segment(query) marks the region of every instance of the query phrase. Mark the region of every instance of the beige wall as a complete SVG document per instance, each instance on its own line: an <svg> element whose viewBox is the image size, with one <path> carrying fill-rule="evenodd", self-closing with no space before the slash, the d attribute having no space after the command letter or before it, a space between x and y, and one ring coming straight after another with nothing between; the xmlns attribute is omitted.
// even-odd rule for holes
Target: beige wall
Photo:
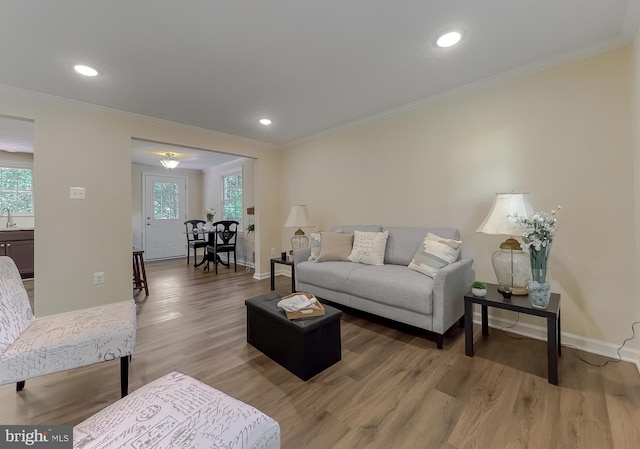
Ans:
<svg viewBox="0 0 640 449"><path fill-rule="evenodd" d="M454 226L461 229L465 257L473 257L478 279L496 282L489 256L504 238L477 234L475 230L486 215L496 192L529 191L536 208L545 211L562 204L559 229L551 254L550 268L553 288L562 294L563 330L582 338L618 345L627 337L632 318L638 318L634 252L630 250L635 234L633 150L631 138L630 97L631 52L629 47L425 105L408 111L299 143L285 151L283 161L283 205L279 219L284 222L290 204L305 203L322 231L334 224L364 223L417 226ZM545 323L530 317L529 322L542 327Z"/></svg>
<svg viewBox="0 0 640 449"><path fill-rule="evenodd" d="M34 120L34 200L37 213L35 220L35 312L40 316L95 305L130 299L132 295L131 284L132 209L131 138L141 138L215 151L222 151L256 158L260 170L257 188L263 191L277 191L279 187L279 153L271 146L236 137L106 109L0 86L0 114ZM281 210L279 195L256 195L256 210ZM69 189L72 185L86 187L86 201L69 200ZM265 248L279 244L281 235L267 232L261 241ZM279 218L273 214L264 214L265 228L279 229ZM106 284L94 286L92 282L93 272L105 271ZM263 251L259 262L268 267L268 251Z"/></svg>
<svg viewBox="0 0 640 449"><path fill-rule="evenodd" d="M187 214L188 218L195 218L204 219L204 206L203 193L204 187L203 180L204 176L201 170L182 169L178 168L174 169L169 172L164 167L148 165L132 164L131 174L132 184L132 243L134 247L143 248L143 230L145 223L143 213L143 174L150 174L166 176L179 176L186 177L187 181ZM185 242L185 255L186 253L186 240Z"/></svg>

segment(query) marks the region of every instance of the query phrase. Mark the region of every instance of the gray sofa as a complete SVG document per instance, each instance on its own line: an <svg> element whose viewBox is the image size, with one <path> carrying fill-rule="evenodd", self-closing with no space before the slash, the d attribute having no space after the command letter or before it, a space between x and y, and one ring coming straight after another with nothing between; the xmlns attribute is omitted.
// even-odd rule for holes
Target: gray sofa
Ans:
<svg viewBox="0 0 640 449"><path fill-rule="evenodd" d="M331 227L331 232L351 233L355 230L367 232L389 231L383 266L366 265L359 263L336 261L319 262L309 261L310 248L294 251L296 290L312 293L318 297L342 305L413 326L434 333L438 349L442 349L444 333L464 315L464 294L468 291L475 276L470 258L461 258L439 270L434 278L408 268L418 248L428 232L446 238L460 240L459 230L452 228L414 227L384 227L376 225L347 225Z"/></svg>

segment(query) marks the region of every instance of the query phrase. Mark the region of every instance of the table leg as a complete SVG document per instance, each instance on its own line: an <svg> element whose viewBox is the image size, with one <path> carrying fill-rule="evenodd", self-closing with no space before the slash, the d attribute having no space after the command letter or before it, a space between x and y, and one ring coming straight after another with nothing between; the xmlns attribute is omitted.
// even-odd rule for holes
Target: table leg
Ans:
<svg viewBox="0 0 640 449"><path fill-rule="evenodd" d="M275 290L275 263L272 259L270 262L270 288L272 291Z"/></svg>
<svg viewBox="0 0 640 449"><path fill-rule="evenodd" d="M473 321L472 317L473 313L473 303L465 299L465 311L464 315L465 327L465 354L470 357L473 357L474 353L473 343Z"/></svg>
<svg viewBox="0 0 640 449"><path fill-rule="evenodd" d="M291 282L292 288L291 286L292 292L292 293L296 291L295 282L295 269L294 265L291 265Z"/></svg>
<svg viewBox="0 0 640 449"><path fill-rule="evenodd" d="M557 336L558 334L556 317L549 317L547 320L548 356L548 382L554 385L558 385L558 345Z"/></svg>
<svg viewBox="0 0 640 449"><path fill-rule="evenodd" d="M197 250L194 249L194 267L198 267L204 264L206 261L207 251L205 246L204 251L202 258L200 262L197 262L197 258L196 260L197 254Z"/></svg>
<svg viewBox="0 0 640 449"><path fill-rule="evenodd" d="M481 306L482 310L482 335L488 336L489 335L488 320L488 306L484 305Z"/></svg>
<svg viewBox="0 0 640 449"><path fill-rule="evenodd" d="M557 336L558 334L557 340L558 352L558 356L561 356L561 314L560 310L558 310L557 329Z"/></svg>

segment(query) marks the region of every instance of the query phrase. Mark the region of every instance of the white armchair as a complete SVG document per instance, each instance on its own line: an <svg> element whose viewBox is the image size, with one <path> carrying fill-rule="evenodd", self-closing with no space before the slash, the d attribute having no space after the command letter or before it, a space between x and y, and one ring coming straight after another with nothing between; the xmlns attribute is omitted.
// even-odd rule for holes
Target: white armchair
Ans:
<svg viewBox="0 0 640 449"><path fill-rule="evenodd" d="M128 375L129 359L133 351L136 335L136 314L134 301L130 300L34 319L26 290L16 266L12 259L1 255L0 260L0 385L16 383L18 392L23 389L27 379L61 371L119 358L121 362L121 394L123 398L128 392Z"/></svg>

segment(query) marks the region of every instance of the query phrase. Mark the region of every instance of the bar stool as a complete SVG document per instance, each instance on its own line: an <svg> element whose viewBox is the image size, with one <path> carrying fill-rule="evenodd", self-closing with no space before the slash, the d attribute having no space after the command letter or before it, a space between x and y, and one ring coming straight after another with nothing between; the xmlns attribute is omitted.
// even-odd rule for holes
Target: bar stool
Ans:
<svg viewBox="0 0 640 449"><path fill-rule="evenodd" d="M145 292L145 296L149 296L146 274L144 263L143 255L144 251L139 249L133 248L133 290L141 290L144 288Z"/></svg>

